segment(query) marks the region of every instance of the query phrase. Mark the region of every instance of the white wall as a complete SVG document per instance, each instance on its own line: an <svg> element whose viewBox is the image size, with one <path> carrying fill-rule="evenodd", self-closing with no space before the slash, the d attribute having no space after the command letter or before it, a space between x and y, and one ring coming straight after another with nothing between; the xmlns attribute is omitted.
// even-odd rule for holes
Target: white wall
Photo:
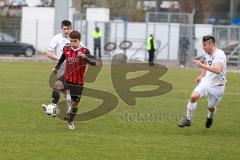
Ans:
<svg viewBox="0 0 240 160"><path fill-rule="evenodd" d="M21 41L24 42L29 43L34 45L39 51L46 52L50 42L51 37L53 36L54 30L54 8L50 8L44 7L45 8L37 7L24 7L22 11L22 12Z"/></svg>
<svg viewBox="0 0 240 160"><path fill-rule="evenodd" d="M146 56L145 46L146 28L146 24L142 23L128 23L127 28L127 37L126 39L131 41L133 42L132 46L132 50L127 50L128 59L129 58L141 60L145 60L144 59ZM123 53L123 51L118 50L118 52ZM142 47L144 48L141 50L138 49ZM124 36L122 30L122 37ZM124 29L123 25L121 28ZM123 41L123 38L122 39Z"/></svg>
<svg viewBox="0 0 240 160"><path fill-rule="evenodd" d="M86 13L86 19L89 21L104 21L106 22L110 20L110 9L108 8L87 8Z"/></svg>
<svg viewBox="0 0 240 160"><path fill-rule="evenodd" d="M25 1L28 5L28 6L32 7L33 6L41 5L41 3L42 5L41 0L25 0Z"/></svg>

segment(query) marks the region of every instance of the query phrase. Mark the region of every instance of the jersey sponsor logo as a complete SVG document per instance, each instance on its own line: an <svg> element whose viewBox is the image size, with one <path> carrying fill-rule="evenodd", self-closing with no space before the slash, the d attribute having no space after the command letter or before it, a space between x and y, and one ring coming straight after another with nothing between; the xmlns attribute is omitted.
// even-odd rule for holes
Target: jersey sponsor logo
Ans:
<svg viewBox="0 0 240 160"><path fill-rule="evenodd" d="M70 57L69 60L69 64L73 64L74 62L77 63L79 62L79 59L74 57Z"/></svg>

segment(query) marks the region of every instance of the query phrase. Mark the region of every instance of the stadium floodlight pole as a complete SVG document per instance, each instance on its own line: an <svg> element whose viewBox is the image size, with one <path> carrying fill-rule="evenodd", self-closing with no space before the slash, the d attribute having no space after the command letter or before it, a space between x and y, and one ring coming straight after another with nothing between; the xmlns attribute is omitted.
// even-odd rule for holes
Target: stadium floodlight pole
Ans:
<svg viewBox="0 0 240 160"><path fill-rule="evenodd" d="M194 56L193 54L194 54L196 40L195 37L194 22L194 18L196 11L195 6L192 10L192 12L193 13L189 14L189 21L192 29L190 30L191 32L190 36L191 36L192 41L190 41L190 47L191 45L190 49L190 53L189 56L190 62ZM190 63L191 66L194 66L192 65L194 64Z"/></svg>
<svg viewBox="0 0 240 160"><path fill-rule="evenodd" d="M234 17L234 7L235 3L234 5L234 0L231 0L230 3L230 24L231 22Z"/></svg>
<svg viewBox="0 0 240 160"><path fill-rule="evenodd" d="M55 0L55 14L54 29L54 34L55 34L59 33L62 20L68 20L69 18L69 11L70 5L69 7L70 3L69 4L70 0Z"/></svg>
<svg viewBox="0 0 240 160"><path fill-rule="evenodd" d="M162 0L155 0L156 5L155 8L155 12L159 12L160 10L160 5L162 2Z"/></svg>

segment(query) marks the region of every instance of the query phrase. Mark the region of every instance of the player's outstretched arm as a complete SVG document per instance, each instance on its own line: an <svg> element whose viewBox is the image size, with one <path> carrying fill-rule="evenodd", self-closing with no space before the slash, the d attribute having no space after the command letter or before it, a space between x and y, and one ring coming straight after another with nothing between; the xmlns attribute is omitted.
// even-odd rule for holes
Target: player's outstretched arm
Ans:
<svg viewBox="0 0 240 160"><path fill-rule="evenodd" d="M96 65L94 66L98 67L101 67L103 65L102 60L96 60Z"/></svg>
<svg viewBox="0 0 240 160"><path fill-rule="evenodd" d="M102 65L102 61L99 59L98 59L94 56L90 54L86 54L85 57L86 55L86 61L89 65L99 67L103 66Z"/></svg>
<svg viewBox="0 0 240 160"><path fill-rule="evenodd" d="M201 68L201 74L197 77L195 81L197 82L195 83L200 83L202 78L206 75L206 72L207 70L203 68ZM207 64L206 60L205 62L204 60L204 64Z"/></svg>
<svg viewBox="0 0 240 160"><path fill-rule="evenodd" d="M60 58L55 54L53 54L55 53L51 51L47 51L47 57L48 57L54 60L59 60Z"/></svg>
<svg viewBox="0 0 240 160"><path fill-rule="evenodd" d="M97 59L96 57L90 54L89 50L87 50L86 54L81 54L80 56L83 58L85 58L87 63L92 66L101 67L102 65L102 61Z"/></svg>
<svg viewBox="0 0 240 160"><path fill-rule="evenodd" d="M201 61L197 60L192 60L192 63L199 66L200 67L211 72L216 73L214 74L219 74L221 71L223 64L221 63L216 64L218 65L213 66L209 66L206 64L201 63Z"/></svg>

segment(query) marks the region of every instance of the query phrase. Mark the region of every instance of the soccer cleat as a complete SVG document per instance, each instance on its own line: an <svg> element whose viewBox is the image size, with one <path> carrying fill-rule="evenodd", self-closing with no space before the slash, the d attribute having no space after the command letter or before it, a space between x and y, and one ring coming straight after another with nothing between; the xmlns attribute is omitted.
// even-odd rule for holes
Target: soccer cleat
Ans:
<svg viewBox="0 0 240 160"><path fill-rule="evenodd" d="M186 126L191 126L191 121L186 118L182 119L179 123L178 126L182 128Z"/></svg>
<svg viewBox="0 0 240 160"><path fill-rule="evenodd" d="M68 121L68 128L72 130L75 129L74 123L70 121Z"/></svg>
<svg viewBox="0 0 240 160"><path fill-rule="evenodd" d="M212 124L213 120L214 119L207 118L207 120L205 124L206 128L210 128Z"/></svg>

